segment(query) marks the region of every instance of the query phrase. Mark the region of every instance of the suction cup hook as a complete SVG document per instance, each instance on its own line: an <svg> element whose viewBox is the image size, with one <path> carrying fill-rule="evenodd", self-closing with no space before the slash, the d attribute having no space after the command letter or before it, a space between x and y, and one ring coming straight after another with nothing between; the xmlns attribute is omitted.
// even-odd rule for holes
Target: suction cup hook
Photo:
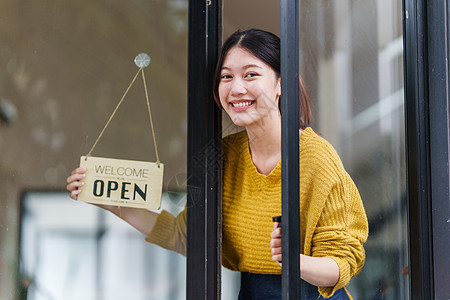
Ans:
<svg viewBox="0 0 450 300"><path fill-rule="evenodd" d="M150 63L151 59L149 55L145 53L141 53L136 56L134 61L136 65L140 68L144 68L148 66Z"/></svg>

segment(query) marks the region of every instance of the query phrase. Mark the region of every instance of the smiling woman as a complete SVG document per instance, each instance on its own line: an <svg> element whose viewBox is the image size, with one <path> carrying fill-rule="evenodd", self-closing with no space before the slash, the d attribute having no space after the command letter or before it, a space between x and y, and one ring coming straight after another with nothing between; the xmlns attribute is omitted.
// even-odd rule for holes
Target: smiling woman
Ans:
<svg viewBox="0 0 450 300"><path fill-rule="evenodd" d="M245 31L237 31L225 42L218 60L214 90L215 100L227 113L236 125L244 126L246 130L225 137L223 141L223 172L222 223L223 239L222 244L223 266L242 273L239 299L281 299L281 230L272 224L272 216L281 215L281 118L278 106L280 95L279 38L271 33L253 29ZM301 226L301 266L303 299L347 299L351 298L345 288L351 278L361 270L365 260L363 245L367 237L368 225L361 199L354 183L345 170L334 148L309 127L310 115L307 93L300 93L302 121L299 125L300 141L300 166L302 170L300 184L300 203L301 219L305 226ZM164 213L159 216L147 240L170 249L179 249L174 233L181 234L185 225L186 216L185 211L176 218Z"/></svg>
<svg viewBox="0 0 450 300"><path fill-rule="evenodd" d="M280 215L281 203L281 116L278 108L281 94L280 77L280 42L278 37L270 32L254 29L235 32L224 44L217 64L214 91L215 100L226 112L236 125L245 127L244 131L224 138L223 211L223 244L224 266L242 273L240 299L281 298L281 292L281 230L271 225L271 216ZM338 299L348 299L349 295L344 288L352 277L360 271L364 262L364 250L362 246L367 237L367 219L356 187L340 162L339 158L331 145L317 135L309 126L311 115L308 98L303 84L300 84L299 102L300 112L300 165L302 170L300 184L300 203L301 219L307 226L301 226L301 271L306 299L317 299L322 296ZM235 225L245 219L245 228L237 229ZM270 250L266 248L267 235L271 235Z"/></svg>
<svg viewBox="0 0 450 300"><path fill-rule="evenodd" d="M243 92L247 87L251 88L250 95L259 99L259 111L257 111L259 117L269 116L273 113L279 113L279 101L281 93L280 80L281 73L280 66L280 49L279 38L272 33L260 30L253 30L241 31L239 30L232 34L229 38L223 45L221 55L219 56L214 81L213 93L216 103L228 113L226 106L239 107L244 107L253 105L256 99L247 99L243 98L244 101L239 101L239 94ZM299 128L304 129L310 125L312 118L308 96L304 83L300 76L299 83ZM258 80L259 86L252 85L250 84L259 77L263 77L263 82L270 85L262 86L261 80ZM272 94L265 89L271 88L276 87ZM220 93L226 93L229 95L221 95L226 97L222 100ZM240 75L241 78L232 78ZM225 105L220 101L225 101ZM243 85L245 81L247 84Z"/></svg>

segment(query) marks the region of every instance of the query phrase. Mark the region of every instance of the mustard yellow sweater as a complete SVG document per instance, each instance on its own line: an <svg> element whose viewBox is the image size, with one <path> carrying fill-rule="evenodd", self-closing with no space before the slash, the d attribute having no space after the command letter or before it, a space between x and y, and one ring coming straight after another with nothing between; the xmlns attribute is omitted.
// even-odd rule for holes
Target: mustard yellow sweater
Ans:
<svg viewBox="0 0 450 300"><path fill-rule="evenodd" d="M347 285L350 279L360 271L364 263L365 255L363 246L368 234L368 225L366 215L357 188L345 170L336 152L330 144L314 132L311 128L307 128L300 136L300 211L301 247L303 254L319 257L329 257L335 260L339 267L340 275L338 283L333 287L319 288L319 292L325 297L329 297L337 290ZM264 274L281 274L281 269L277 263L272 260L269 244L273 227L272 216L281 215L281 163L267 176L259 173L253 163L250 155L246 130L224 138L223 191L222 208L223 228L222 259L223 265L231 270ZM148 241L184 254L186 237L186 215L184 211L175 217L166 212L161 213L153 230L147 238Z"/></svg>

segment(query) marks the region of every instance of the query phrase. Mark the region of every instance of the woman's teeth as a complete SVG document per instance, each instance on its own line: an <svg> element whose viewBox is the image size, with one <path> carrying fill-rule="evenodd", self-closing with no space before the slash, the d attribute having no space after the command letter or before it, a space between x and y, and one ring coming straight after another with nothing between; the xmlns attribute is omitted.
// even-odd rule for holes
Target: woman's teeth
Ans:
<svg viewBox="0 0 450 300"><path fill-rule="evenodd" d="M241 107L250 106L253 102L254 101L250 101L246 102L242 102L238 103L235 104L231 103L233 107Z"/></svg>

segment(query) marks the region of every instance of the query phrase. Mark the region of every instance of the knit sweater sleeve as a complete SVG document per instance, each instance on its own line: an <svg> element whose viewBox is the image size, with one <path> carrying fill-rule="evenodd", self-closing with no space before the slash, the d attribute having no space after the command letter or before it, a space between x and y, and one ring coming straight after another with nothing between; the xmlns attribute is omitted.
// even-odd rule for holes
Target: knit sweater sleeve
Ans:
<svg viewBox="0 0 450 300"><path fill-rule="evenodd" d="M365 253L363 245L367 238L368 232L368 222L360 196L356 187L349 175L344 171L339 180L333 184L326 200L312 239L311 248L311 255L317 257L328 257L333 259L337 264L339 268L339 279L337 283L334 287L319 287L319 292L325 297L333 296L334 292L347 285L352 277L353 277L362 269L365 259Z"/></svg>
<svg viewBox="0 0 450 300"><path fill-rule="evenodd" d="M186 207L178 216L174 216L168 212L163 210L158 217L156 222L152 230L148 236L147 235L146 241L160 246L166 249L172 250L186 256Z"/></svg>

